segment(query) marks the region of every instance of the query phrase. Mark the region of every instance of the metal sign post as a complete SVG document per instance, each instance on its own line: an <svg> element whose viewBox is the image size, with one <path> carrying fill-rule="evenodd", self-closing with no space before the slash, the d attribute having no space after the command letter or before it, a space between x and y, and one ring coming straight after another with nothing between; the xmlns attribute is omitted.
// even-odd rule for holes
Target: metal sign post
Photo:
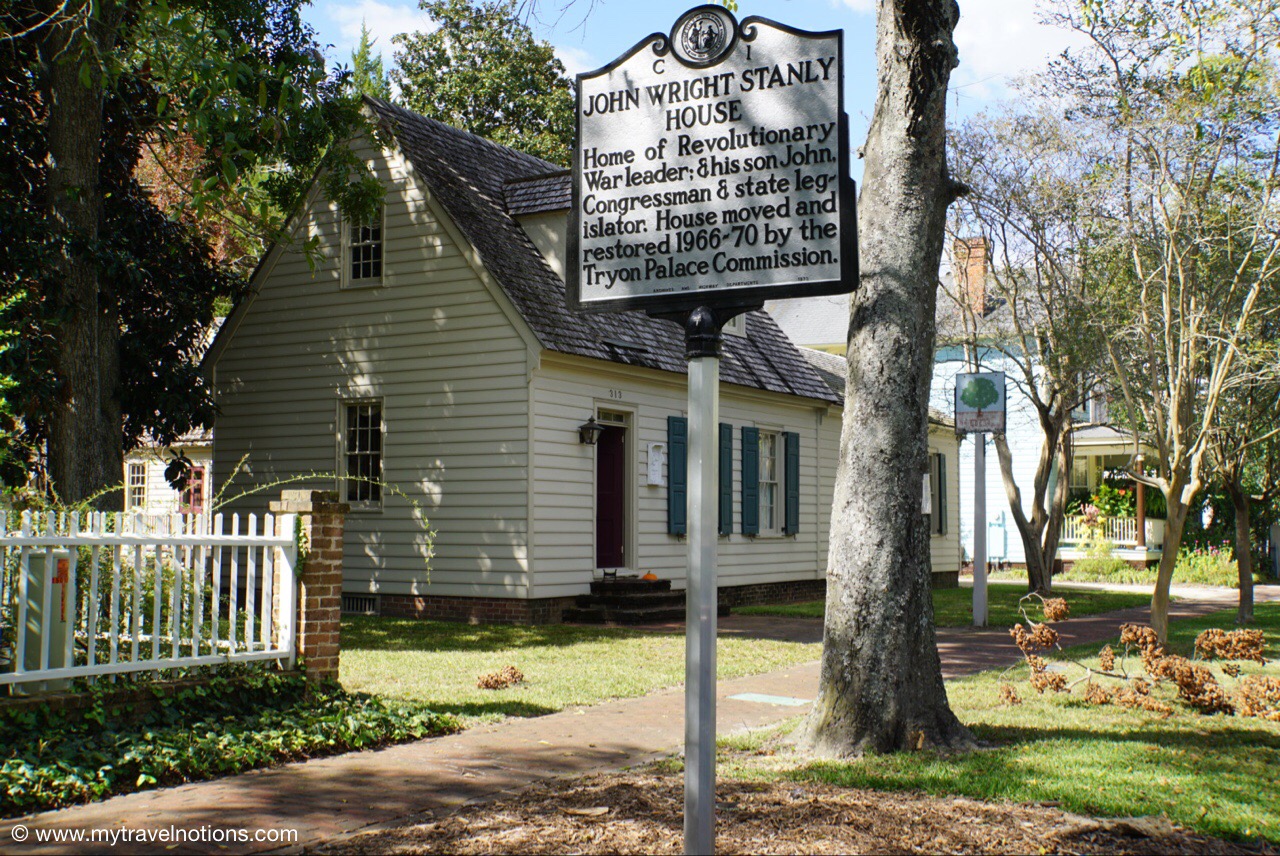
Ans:
<svg viewBox="0 0 1280 856"><path fill-rule="evenodd" d="M986 474L985 453L985 433L979 432L973 435L974 446L974 514L973 518L974 534L974 576L972 596L973 623L975 627L986 627L988 619L987 562Z"/></svg>
<svg viewBox="0 0 1280 856"><path fill-rule="evenodd" d="M987 433L1002 433L1006 426L1006 378L1003 372L958 373L955 391L954 408L957 433L972 433L974 441L974 494L973 534L974 549L973 618L975 627L986 627L988 618L986 483L985 443Z"/></svg>
<svg viewBox="0 0 1280 856"><path fill-rule="evenodd" d="M669 33L651 33L609 66L577 76L577 128L566 258L566 304L583 313L639 310L683 325L688 363L688 436L685 852L707 854L714 849L716 660L719 374L722 325L737 314L759 308L766 299L848 293L858 281L855 188L849 176L848 120L843 111L843 32L806 32L756 16L739 21L723 6L703 5L680 15Z"/></svg>
<svg viewBox="0 0 1280 856"><path fill-rule="evenodd" d="M717 445L721 327L712 311L701 307L690 314L686 327L686 352L689 370L688 397L689 431L688 515L689 565L686 608L685 791L685 853L706 854L714 851L717 583L717 495L719 460Z"/></svg>

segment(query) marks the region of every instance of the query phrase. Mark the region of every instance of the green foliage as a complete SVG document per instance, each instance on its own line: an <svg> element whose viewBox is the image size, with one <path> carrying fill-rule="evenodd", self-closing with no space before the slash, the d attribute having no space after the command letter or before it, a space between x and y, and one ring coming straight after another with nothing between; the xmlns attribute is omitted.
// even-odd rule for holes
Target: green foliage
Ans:
<svg viewBox="0 0 1280 856"><path fill-rule="evenodd" d="M154 709L140 717L131 716L130 705L110 704L111 693L122 685L98 684L91 690L95 700L80 722L70 722L65 714L50 708L0 709L0 815L6 816L69 805L145 788L228 775L264 766L418 739L457 730L456 721L412 702L390 701L344 691L335 686L312 686L299 674L247 668L237 672L222 670L208 681L165 695L158 694Z"/></svg>
<svg viewBox="0 0 1280 856"><path fill-rule="evenodd" d="M392 72L405 104L418 113L558 164L568 164L574 133L574 90L550 43L536 41L529 27L519 18L516 0L479 0L474 5L466 0L421 0L420 7L440 26L432 32L396 35L398 71Z"/></svg>
<svg viewBox="0 0 1280 856"><path fill-rule="evenodd" d="M373 47L377 40L370 40L368 28L362 20L361 39L352 56L352 67L351 84L358 93L384 100L391 100L391 91L389 79L383 65L382 54L373 54Z"/></svg>
<svg viewBox="0 0 1280 856"><path fill-rule="evenodd" d="M1136 495L1133 487L1117 487L1105 482L1100 485L1092 497L1092 504L1106 517L1134 517L1136 513Z"/></svg>
<svg viewBox="0 0 1280 856"><path fill-rule="evenodd" d="M1239 587L1239 576L1232 547L1228 544L1200 547L1183 547L1179 552L1173 578L1175 583L1191 583L1218 586Z"/></svg>
<svg viewBox="0 0 1280 856"><path fill-rule="evenodd" d="M979 411L986 407L999 401L999 392L991 381L985 378L972 378L966 385L961 394L961 400L969 406Z"/></svg>
<svg viewBox="0 0 1280 856"><path fill-rule="evenodd" d="M1088 582L1137 583L1154 581L1154 574L1138 569L1121 559L1110 555L1100 556L1089 555L1082 559L1073 562L1069 570L1054 577L1061 580ZM1144 601L1150 600L1144 595Z"/></svg>
<svg viewBox="0 0 1280 856"><path fill-rule="evenodd" d="M359 98L344 94L345 80L327 75L311 29L299 17L300 0L195 0L131 6L121 19L98 19L112 3L86 6L93 23L73 30L59 61L81 61L81 85L102 89L103 121L99 138L78 141L78 150L99 151L100 183L88 190L102 207L97 238L63 228L50 205L50 189L62 165L49 156L48 129L62 99L49 89L48 54L57 37L33 4L0 4L0 30L24 34L5 43L6 59L0 75L0 215L6 252L0 255L0 479L19 485L51 437L72 437L101 446L133 447L144 434L165 445L195 427L211 425L214 410L209 390L196 365L212 320L242 293L245 283L218 264L193 220L221 219L252 235L254 251L269 239L287 239L283 221L322 166L330 195L351 210L371 209L379 188L346 147L330 145L362 127ZM60 366L70 360L95 368L123 416L122 425L97 424L99 408L64 408ZM198 154L191 174L167 176L181 187L180 198L162 211L135 175L146 152L162 153L187 144ZM120 327L119 348L95 352L95 343L62 337L62 330L94 305ZM74 294L55 270L78 271Z"/></svg>

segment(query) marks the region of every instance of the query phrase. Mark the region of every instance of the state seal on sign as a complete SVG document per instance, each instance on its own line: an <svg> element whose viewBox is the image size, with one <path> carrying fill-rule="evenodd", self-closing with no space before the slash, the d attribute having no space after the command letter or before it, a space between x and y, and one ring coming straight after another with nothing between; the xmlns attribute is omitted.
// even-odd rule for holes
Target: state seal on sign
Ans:
<svg viewBox="0 0 1280 856"><path fill-rule="evenodd" d="M690 11L677 22L671 41L677 55L689 65L704 66L717 62L731 47L735 28L734 20L726 10L704 7Z"/></svg>

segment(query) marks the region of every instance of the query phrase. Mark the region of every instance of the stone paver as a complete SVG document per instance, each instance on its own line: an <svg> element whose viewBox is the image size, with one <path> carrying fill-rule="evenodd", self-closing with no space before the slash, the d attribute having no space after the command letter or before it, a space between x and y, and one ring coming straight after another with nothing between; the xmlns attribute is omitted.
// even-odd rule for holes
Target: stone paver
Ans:
<svg viewBox="0 0 1280 856"><path fill-rule="evenodd" d="M367 752L310 761L218 780L122 796L98 803L0 823L0 853L95 853L109 850L102 844L36 844L34 830L86 830L98 828L297 830L300 839L289 849L314 848L368 829L396 825L447 813L461 804L520 789L538 780L633 766L678 750L683 738L683 693L678 687L641 697L570 710L538 718L511 720L449 736ZM819 682L817 661L760 675L721 682L718 687L718 732L722 735L771 724L803 714L808 708L733 699L734 694L754 693L812 700ZM1019 656L1004 627L981 630L939 630L939 648L947 678L1014 663ZM721 634L820 641L821 621L731 615L721 621ZM1124 621L1145 621L1145 607L1073 620L1060 628L1066 644L1109 638ZM193 853L262 852L283 848L276 842L167 844L120 844L116 852ZM1186 617L1224 608L1231 600L1216 595L1203 601L1174 603L1173 616ZM33 830L26 844L15 844L11 834L16 823ZM1259 587L1258 600L1280 600L1280 586Z"/></svg>

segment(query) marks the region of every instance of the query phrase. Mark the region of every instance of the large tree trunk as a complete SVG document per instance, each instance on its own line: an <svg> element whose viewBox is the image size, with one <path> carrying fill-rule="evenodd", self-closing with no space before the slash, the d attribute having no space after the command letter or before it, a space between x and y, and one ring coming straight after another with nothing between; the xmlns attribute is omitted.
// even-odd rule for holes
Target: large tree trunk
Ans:
<svg viewBox="0 0 1280 856"><path fill-rule="evenodd" d="M1249 495L1241 483L1233 481L1227 484L1227 489L1233 504L1235 519L1235 553L1238 573L1239 597L1237 624L1247 624L1253 622L1254 614L1253 571L1250 517L1251 512Z"/></svg>
<svg viewBox="0 0 1280 856"><path fill-rule="evenodd" d="M119 388L120 368L118 315L111 290L102 286L94 255L99 237L102 202L99 172L105 84L97 62L113 48L122 11L117 4L101 3L96 13L89 13L84 2L69 8L67 21L50 27L41 48L48 121L48 213L62 245L52 277L51 303L59 318L56 372L62 387L53 414L48 446L48 471L53 488L62 502L74 504L122 482L123 430ZM122 497L118 491L97 497L96 504L102 508L121 507ZM81 75L82 63L91 69L86 81Z"/></svg>
<svg viewBox="0 0 1280 856"><path fill-rule="evenodd" d="M946 208L956 192L945 165L945 100L947 80L956 57L951 35L959 13L953 0L879 0L877 50L879 93L865 151L866 165L859 212L861 285L854 297L848 344L849 368L838 474L833 506L823 658L818 698L798 738L802 747L829 758L927 747L966 748L974 741L949 709L936 645L930 588L929 539L921 513L920 496L927 451L927 400L933 361L936 284L943 243Z"/></svg>

